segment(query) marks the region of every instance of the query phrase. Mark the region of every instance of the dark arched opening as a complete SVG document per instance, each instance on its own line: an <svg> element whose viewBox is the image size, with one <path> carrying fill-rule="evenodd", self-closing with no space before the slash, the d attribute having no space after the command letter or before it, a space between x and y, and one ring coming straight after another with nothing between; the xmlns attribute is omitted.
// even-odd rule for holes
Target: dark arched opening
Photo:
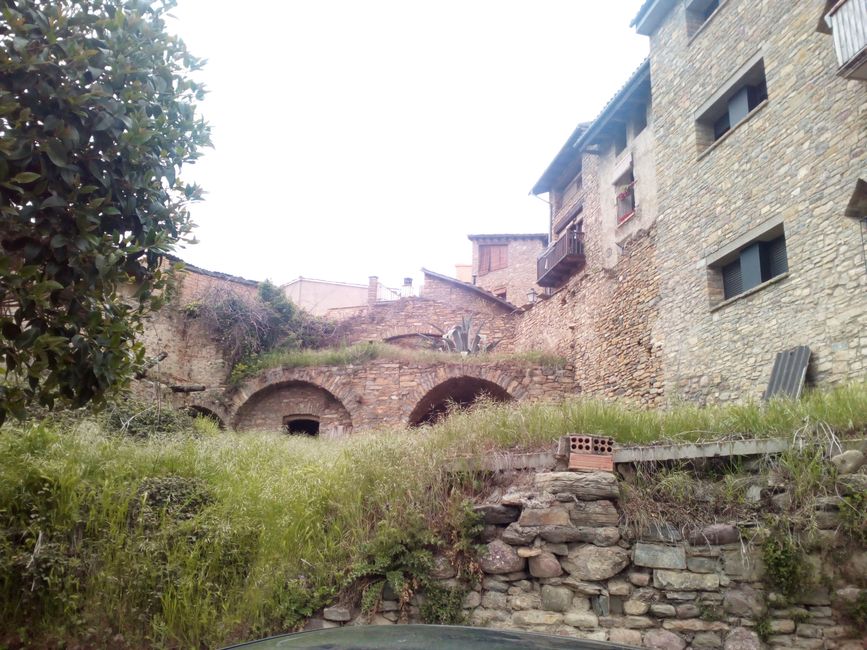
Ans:
<svg viewBox="0 0 867 650"><path fill-rule="evenodd" d="M287 433L295 435L304 435L315 436L319 434L320 428L320 422L319 418L313 415L306 414L304 415L297 415L285 416L283 419L284 426Z"/></svg>
<svg viewBox="0 0 867 650"><path fill-rule="evenodd" d="M409 349L436 349L443 338L440 334L432 333L427 334L423 333L410 333L394 336L384 339L386 343Z"/></svg>
<svg viewBox="0 0 867 650"><path fill-rule="evenodd" d="M235 421L235 428L240 431L289 431L287 424L292 420L293 432L312 435L322 434L341 435L352 430L351 416L341 401L329 391L321 386L302 380L291 380L270 385L254 393L238 410ZM307 420L310 422L296 424L295 420Z"/></svg>
<svg viewBox="0 0 867 650"><path fill-rule="evenodd" d="M192 417L201 417L206 418L214 422L221 429L225 429L225 425L222 419L213 411L205 407L196 405L192 405L185 408L186 413Z"/></svg>
<svg viewBox="0 0 867 650"><path fill-rule="evenodd" d="M446 380L429 391L414 408L409 417L409 426L416 426L435 423L441 419L452 409L456 408L461 409L470 406L481 398L485 397L494 401L508 401L513 398L507 391L497 384L490 381L478 378L465 376Z"/></svg>

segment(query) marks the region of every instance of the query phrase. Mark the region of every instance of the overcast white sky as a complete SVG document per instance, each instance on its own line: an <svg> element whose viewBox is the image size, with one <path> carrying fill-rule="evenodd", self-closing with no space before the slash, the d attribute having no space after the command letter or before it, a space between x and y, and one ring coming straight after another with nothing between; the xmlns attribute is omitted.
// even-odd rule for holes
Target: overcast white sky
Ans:
<svg viewBox="0 0 867 650"><path fill-rule="evenodd" d="M647 54L648 42L628 27L642 0L242 0L179 0L176 29L193 53L210 61L201 76L211 92L200 108L212 126L215 148L182 175L205 186L206 200L192 208L200 243L178 253L192 264L253 279L282 283L299 276L363 283L373 274L392 287L424 267L454 276L454 263L470 263L469 233L546 232L548 206L527 194L578 122L592 120Z"/></svg>

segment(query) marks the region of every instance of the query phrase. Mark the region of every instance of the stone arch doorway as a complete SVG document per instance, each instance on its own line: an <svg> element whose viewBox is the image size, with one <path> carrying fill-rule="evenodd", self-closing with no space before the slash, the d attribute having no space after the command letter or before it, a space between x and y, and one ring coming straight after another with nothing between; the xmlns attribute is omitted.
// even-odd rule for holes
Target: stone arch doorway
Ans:
<svg viewBox="0 0 867 650"><path fill-rule="evenodd" d="M198 405L191 405L184 408L185 412L192 417L202 417L214 421L220 429L225 429L225 423L221 417L212 410L206 407Z"/></svg>
<svg viewBox="0 0 867 650"><path fill-rule="evenodd" d="M341 435L352 430L352 419L344 404L331 392L319 385L308 381L292 380L269 385L256 392L239 407L235 420L235 429L243 431L291 431L289 425L297 429L303 429L298 433L336 435Z"/></svg>
<svg viewBox="0 0 867 650"><path fill-rule="evenodd" d="M454 404L457 408L465 408L471 405L484 396L496 401L509 401L513 398L504 388L494 382L476 377L460 376L448 379L435 386L424 395L410 413L408 422L410 426L417 426L434 423L440 420Z"/></svg>

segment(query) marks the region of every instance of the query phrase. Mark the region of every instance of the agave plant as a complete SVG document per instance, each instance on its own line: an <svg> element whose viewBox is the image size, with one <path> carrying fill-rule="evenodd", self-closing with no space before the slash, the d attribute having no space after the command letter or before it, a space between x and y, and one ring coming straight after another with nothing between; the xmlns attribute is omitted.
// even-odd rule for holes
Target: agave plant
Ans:
<svg viewBox="0 0 867 650"><path fill-rule="evenodd" d="M438 347L448 352L457 352L463 355L484 353L493 350L499 341L488 343L485 336L481 334L481 324L473 331L473 318L465 315L459 324L452 327L438 339L432 339ZM434 328L441 332L441 328Z"/></svg>

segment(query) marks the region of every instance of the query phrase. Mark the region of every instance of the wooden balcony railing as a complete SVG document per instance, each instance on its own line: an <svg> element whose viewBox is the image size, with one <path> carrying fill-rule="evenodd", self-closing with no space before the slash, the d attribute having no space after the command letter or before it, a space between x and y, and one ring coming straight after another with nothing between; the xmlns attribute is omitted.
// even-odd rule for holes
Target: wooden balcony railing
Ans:
<svg viewBox="0 0 867 650"><path fill-rule="evenodd" d="M838 74L849 79L867 80L867 0L841 0L826 14L826 21L832 31L839 67Z"/></svg>
<svg viewBox="0 0 867 650"><path fill-rule="evenodd" d="M537 259L537 283L544 287L557 287L577 271L584 266L585 262L583 236L576 232L568 232L553 244Z"/></svg>

